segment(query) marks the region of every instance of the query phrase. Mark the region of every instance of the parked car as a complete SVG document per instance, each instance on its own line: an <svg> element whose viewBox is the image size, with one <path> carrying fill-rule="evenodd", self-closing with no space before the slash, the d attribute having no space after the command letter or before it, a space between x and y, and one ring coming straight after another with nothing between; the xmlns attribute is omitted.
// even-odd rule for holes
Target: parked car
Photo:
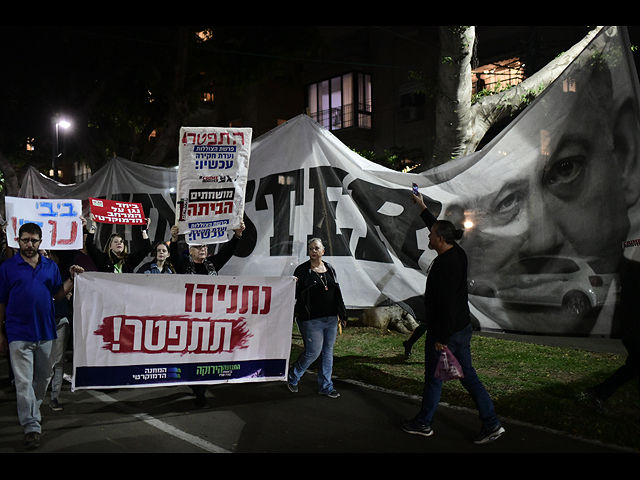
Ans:
<svg viewBox="0 0 640 480"><path fill-rule="evenodd" d="M473 295L497 298L506 303L512 303L563 307L574 314L584 317L590 313L593 308L599 307L610 301L618 301L620 290L620 282L617 274L598 274L587 259L550 256L539 256L526 258L508 265L493 277L469 279L469 293Z"/></svg>

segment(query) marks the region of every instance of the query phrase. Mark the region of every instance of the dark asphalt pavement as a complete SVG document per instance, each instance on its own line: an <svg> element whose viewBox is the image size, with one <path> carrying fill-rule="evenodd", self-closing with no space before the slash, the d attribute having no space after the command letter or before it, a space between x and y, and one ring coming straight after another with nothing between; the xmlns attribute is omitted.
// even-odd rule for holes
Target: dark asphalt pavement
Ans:
<svg viewBox="0 0 640 480"><path fill-rule="evenodd" d="M211 386L208 390L210 408L198 411L193 408L193 397L188 387L175 387L71 392L69 383L65 383L61 401L64 411L52 412L47 399L41 409L44 417L41 446L35 453L384 453L624 453L631 450L580 439L569 435L510 420L502 420L507 433L489 445L474 445L469 441L478 433L480 425L476 412L442 405L436 417L433 437L424 437L407 434L400 429L401 421L414 417L421 400L351 382L335 380L342 397L333 400L315 393L315 375L307 374L303 379L298 394L291 393L283 382ZM0 453L22 453L22 430L17 420L15 394L7 379L7 361L0 357Z"/></svg>

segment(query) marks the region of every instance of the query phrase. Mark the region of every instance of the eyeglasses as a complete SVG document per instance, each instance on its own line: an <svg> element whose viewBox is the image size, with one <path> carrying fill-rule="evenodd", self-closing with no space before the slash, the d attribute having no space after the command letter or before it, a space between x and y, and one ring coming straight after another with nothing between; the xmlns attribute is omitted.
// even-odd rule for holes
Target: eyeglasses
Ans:
<svg viewBox="0 0 640 480"><path fill-rule="evenodd" d="M35 245L41 242L41 239L24 238L20 238L19 240L26 245L27 244L31 243Z"/></svg>

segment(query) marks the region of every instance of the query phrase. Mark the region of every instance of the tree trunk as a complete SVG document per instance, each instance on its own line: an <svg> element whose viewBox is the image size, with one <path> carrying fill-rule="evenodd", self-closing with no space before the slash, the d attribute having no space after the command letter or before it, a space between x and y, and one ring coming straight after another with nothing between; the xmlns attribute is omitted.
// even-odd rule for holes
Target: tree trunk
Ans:
<svg viewBox="0 0 640 480"><path fill-rule="evenodd" d="M439 165L462 155L468 150L467 145L470 139L468 127L471 122L471 99L472 85L471 62L473 47L475 40L475 27L458 27L440 26L440 35L441 61L438 74L438 83L439 89L436 101L436 135L435 139L432 166Z"/></svg>
<svg viewBox="0 0 640 480"><path fill-rule="evenodd" d="M436 104L436 136L432 161L417 168L413 172L420 172L474 152L489 129L499 121L513 115L521 110L559 76L570 63L575 59L603 27L599 26L590 32L578 43L520 84L508 90L483 98L471 106L472 81L471 62L475 32L475 27L440 27L440 34L442 61L439 73L439 93Z"/></svg>

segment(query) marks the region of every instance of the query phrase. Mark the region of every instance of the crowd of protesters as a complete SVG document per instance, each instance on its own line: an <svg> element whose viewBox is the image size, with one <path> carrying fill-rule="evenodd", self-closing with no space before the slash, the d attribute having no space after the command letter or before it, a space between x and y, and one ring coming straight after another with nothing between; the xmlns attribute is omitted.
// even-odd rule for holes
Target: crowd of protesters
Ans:
<svg viewBox="0 0 640 480"><path fill-rule="evenodd" d="M233 256L245 228L244 222L216 254L209 255L208 245L187 245L179 241L178 226L171 227L171 240L158 242L152 246L148 235L149 221L141 227L142 247L129 253L123 236L114 232L99 250L95 244L96 224L92 216L90 227L83 218L83 248L72 251L45 251L38 248L42 240L42 232L37 225L29 223L20 226L17 250L8 247L4 227L0 255L0 318L2 325L0 352L9 356L9 372L16 389L18 416L24 432L23 448L30 450L40 447L40 408L49 386L51 391L49 406L55 412L63 409L59 396L64 376L64 358L72 334L73 276L84 272L209 275L216 275ZM415 417L401 426L406 432L426 436L434 434L431 425L439 403L442 381L434 375L442 351L450 351L458 356L465 376L460 380L477 405L482 427L481 433L473 442L479 444L492 442L505 432L493 408L492 400L475 373L469 348L471 333L466 286L467 266L466 254L456 242L462 235L450 222L438 221L428 210L418 195L413 199L421 208L420 215L430 230L429 247L438 253L427 273L425 299L427 310L434 313L412 340L404 345L408 356L415 340L426 331L425 354L425 384L421 409ZM332 383L333 345L339 324L346 321L346 311L336 272L330 264L322 260L324 249L321 239L315 238L308 245L309 260L296 268L296 317L304 342L304 350L288 372L287 384L290 391L297 394L299 380L312 363L319 359L318 392L332 398L340 397ZM604 411L604 403L619 386L638 376L637 354L625 341L630 353L626 364L603 384L588 390L589 396L600 411ZM197 408L207 408L206 385L191 385ZM24 308L25 300L34 304L33 310Z"/></svg>
<svg viewBox="0 0 640 480"><path fill-rule="evenodd" d="M17 250L8 246L5 223L2 227L2 241L0 245L0 308L2 327L0 335L0 353L6 354L9 365L9 378L16 391L18 417L24 432L23 447L28 451L40 446L41 422L40 409L47 391L51 391L49 405L54 412L64 410L59 397L65 375L64 370L65 353L72 344L73 300L73 277L77 274L87 272L157 274L202 274L215 275L233 255L244 229L244 223L235 231L232 239L223 246L217 254L209 255L207 245L190 245L187 252L184 244L179 242L178 226L172 228L170 241L161 241L152 246L148 234L150 219L141 227L142 247L129 253L123 235L113 233L99 250L94 239L98 227L92 215L89 223L83 218L83 245L81 249L70 251L59 250L51 251L40 249L43 231L36 224L26 223L20 227ZM206 385L193 385L197 408L207 408ZM20 322L29 324L28 328L19 327ZM17 311L23 312L18 319ZM32 304L33 308L23 307Z"/></svg>

